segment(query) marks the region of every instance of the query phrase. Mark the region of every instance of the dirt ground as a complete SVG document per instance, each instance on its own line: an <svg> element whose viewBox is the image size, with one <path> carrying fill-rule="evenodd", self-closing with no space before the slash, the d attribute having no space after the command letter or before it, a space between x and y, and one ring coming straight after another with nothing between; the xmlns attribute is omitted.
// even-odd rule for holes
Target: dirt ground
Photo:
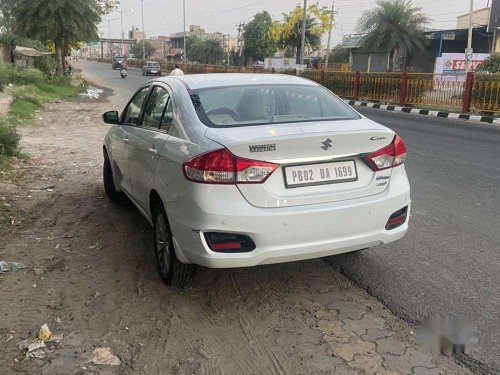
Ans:
<svg viewBox="0 0 500 375"><path fill-rule="evenodd" d="M156 273L150 227L130 203L113 204L105 198L101 181L102 140L108 128L100 120L100 113L107 109L107 101L103 99L95 102L69 101L48 104L45 110L37 114L34 126L21 129L23 150L32 157L28 163L15 162L13 175L0 176L0 204L10 209L0 213L8 218L8 224L0 234L0 260L20 261L26 264L27 270L0 274L0 374L348 374L468 374L447 357L437 356L431 358L415 349L414 328L396 318L377 301L347 280L322 259L244 269L200 269L191 287L184 289L169 288L163 284ZM44 322L48 324L54 334L64 334L64 339L58 345L48 345L43 359L25 359L17 343L31 337ZM117 366L97 365L86 362L96 347L109 347L122 363Z"/></svg>

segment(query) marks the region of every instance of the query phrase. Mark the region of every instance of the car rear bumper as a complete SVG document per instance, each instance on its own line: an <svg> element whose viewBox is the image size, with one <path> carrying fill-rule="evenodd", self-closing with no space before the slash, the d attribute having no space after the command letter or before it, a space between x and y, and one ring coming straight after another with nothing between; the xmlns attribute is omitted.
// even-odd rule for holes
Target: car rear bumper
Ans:
<svg viewBox="0 0 500 375"><path fill-rule="evenodd" d="M220 198L207 193L205 200L209 200L209 204L178 202L167 204L167 210L174 238L176 253L180 261L215 268L243 267L308 259L344 253L395 241L403 237L408 229L410 198L410 188L403 166L398 173L393 173L389 186L382 194L339 202L303 206L272 208L259 208L252 206L244 200L235 186L218 186L221 193ZM250 236L256 245L256 249L247 253L221 253L210 250L204 238L204 233L209 231L244 234ZM408 205L408 216L404 224L392 230L386 230L385 226L392 213Z"/></svg>

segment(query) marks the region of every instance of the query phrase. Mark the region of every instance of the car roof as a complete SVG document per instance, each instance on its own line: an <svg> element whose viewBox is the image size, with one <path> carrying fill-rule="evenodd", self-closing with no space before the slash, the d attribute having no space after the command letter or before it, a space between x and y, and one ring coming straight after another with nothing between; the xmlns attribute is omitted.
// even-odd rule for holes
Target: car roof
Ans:
<svg viewBox="0 0 500 375"><path fill-rule="evenodd" d="M192 74L181 76L170 76L160 79L167 81L173 79L181 81L190 89L196 89L229 86L254 85L269 84L273 84L277 85L282 84L305 85L317 86L317 83L303 78L290 75L278 74L263 74L241 73L211 73L207 74Z"/></svg>

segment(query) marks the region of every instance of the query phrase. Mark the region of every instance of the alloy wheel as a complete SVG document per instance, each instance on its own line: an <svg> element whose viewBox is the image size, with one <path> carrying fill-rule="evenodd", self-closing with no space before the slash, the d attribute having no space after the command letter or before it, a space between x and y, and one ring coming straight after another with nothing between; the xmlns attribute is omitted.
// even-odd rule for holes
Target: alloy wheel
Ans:
<svg viewBox="0 0 500 375"><path fill-rule="evenodd" d="M159 270L163 278L167 278L171 267L171 235L167 227L166 222L164 216L161 214L157 216L155 232L156 236L156 241L155 245L156 249L156 255L158 263Z"/></svg>

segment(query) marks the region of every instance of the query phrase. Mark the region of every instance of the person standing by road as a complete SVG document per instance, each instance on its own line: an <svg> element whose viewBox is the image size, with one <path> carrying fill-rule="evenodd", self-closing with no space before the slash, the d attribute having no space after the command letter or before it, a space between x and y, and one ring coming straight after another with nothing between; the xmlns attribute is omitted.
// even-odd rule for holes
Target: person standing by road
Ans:
<svg viewBox="0 0 500 375"><path fill-rule="evenodd" d="M180 76L184 75L184 73L180 67L180 65L179 64L175 64L175 66L174 70L171 71L170 75L173 76Z"/></svg>

